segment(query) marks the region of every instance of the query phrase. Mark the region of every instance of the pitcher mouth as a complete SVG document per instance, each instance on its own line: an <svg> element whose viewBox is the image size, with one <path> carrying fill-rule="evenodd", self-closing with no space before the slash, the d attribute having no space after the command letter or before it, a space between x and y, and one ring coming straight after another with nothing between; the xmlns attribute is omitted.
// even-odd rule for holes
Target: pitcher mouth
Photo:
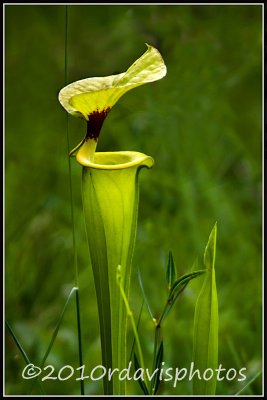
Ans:
<svg viewBox="0 0 267 400"><path fill-rule="evenodd" d="M77 160L82 166L96 169L109 170L116 170L128 168L136 166L145 166L150 169L154 164L153 158L142 153L133 151L119 151L117 152L95 152L93 161L82 155L78 153L76 156Z"/></svg>

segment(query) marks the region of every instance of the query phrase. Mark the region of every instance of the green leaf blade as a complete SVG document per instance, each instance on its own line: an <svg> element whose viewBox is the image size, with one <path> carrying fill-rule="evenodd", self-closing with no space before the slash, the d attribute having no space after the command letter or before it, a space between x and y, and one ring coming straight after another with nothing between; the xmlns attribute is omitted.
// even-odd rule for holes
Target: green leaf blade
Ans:
<svg viewBox="0 0 267 400"><path fill-rule="evenodd" d="M172 286L175 281L176 275L176 267L174 262L173 257L171 250L169 252L167 267L166 270L166 279L168 287L169 292L170 291Z"/></svg>
<svg viewBox="0 0 267 400"><path fill-rule="evenodd" d="M160 367L162 363L163 359L164 351L163 344L163 340L162 340L158 349L157 356L156 355L155 370L159 369L158 370L154 378L153 377L152 390L152 394L155 395L156 395L159 387L160 381Z"/></svg>
<svg viewBox="0 0 267 400"><path fill-rule="evenodd" d="M205 270L200 270L182 276L176 281L174 283L170 291L165 308L161 317L160 322L162 322L164 318L165 319L169 312L172 308L177 300L179 296L183 291L191 280L205 273L207 271Z"/></svg>
<svg viewBox="0 0 267 400"><path fill-rule="evenodd" d="M190 281L191 280L202 274L206 272L206 270L200 270L182 276L176 281L174 283L171 289L169 296L169 300L170 300L177 296L178 293L180 293L180 289L186 286Z"/></svg>
<svg viewBox="0 0 267 400"><path fill-rule="evenodd" d="M26 364L27 365L32 364L26 352L15 334L8 321L5 321L6 326L15 343L21 354ZM35 378L39 387L40 391L42 395L45 395L45 392L42 384L38 376Z"/></svg>
<svg viewBox="0 0 267 400"><path fill-rule="evenodd" d="M216 242L217 232L217 225L216 223L210 235L205 251L204 258L204 262L207 269L207 273L197 301L195 310L194 327L193 353L194 369L200 371L201 380L195 375L193 382L193 395L215 395L216 389L216 369L218 365L218 305L216 284L215 269ZM206 370L213 370L213 374L209 371Z"/></svg>
<svg viewBox="0 0 267 400"><path fill-rule="evenodd" d="M95 153L95 159L91 166L83 168L83 183L82 187L85 222L97 297L100 327L103 365L107 368L123 370L126 366L127 315L122 296L122 289L127 301L129 295L132 259L136 235L138 204L138 175L141 168L152 166L152 158L142 153L134 152ZM126 380L121 380L112 375L112 381L104 376L104 385L105 394L124 395L126 391ZM121 265L122 288L117 284L116 270L118 265Z"/></svg>
<svg viewBox="0 0 267 400"><path fill-rule="evenodd" d="M141 389L145 395L149 395L149 392L145 383L144 380L143 381L141 377L137 380ZM134 360L135 372L141 368L139 362L135 353L134 354Z"/></svg>

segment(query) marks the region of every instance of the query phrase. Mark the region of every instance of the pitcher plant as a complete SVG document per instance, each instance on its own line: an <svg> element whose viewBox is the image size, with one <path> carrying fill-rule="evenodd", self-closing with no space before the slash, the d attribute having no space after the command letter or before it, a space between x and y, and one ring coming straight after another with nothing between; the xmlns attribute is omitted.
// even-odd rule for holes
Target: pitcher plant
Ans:
<svg viewBox="0 0 267 400"><path fill-rule="evenodd" d="M120 290L116 280L116 273L119 265L126 296L129 297L131 274L131 266L137 228L138 198L138 175L141 167L152 168L154 161L150 156L139 152L129 151L105 152L96 152L97 143L102 125L111 109L123 94L140 85L158 80L165 76L167 70L161 55L157 49L147 44L148 49L125 73L104 77L97 77L80 80L66 86L59 92L59 100L61 104L71 115L83 118L87 124L86 135L79 145L70 153L82 167L82 196L86 229L96 291L98 308L102 355L102 365L106 368L116 369L120 371L126 367L127 316ZM126 391L126 382L117 379L115 373L111 380L104 376L104 394L124 395Z"/></svg>

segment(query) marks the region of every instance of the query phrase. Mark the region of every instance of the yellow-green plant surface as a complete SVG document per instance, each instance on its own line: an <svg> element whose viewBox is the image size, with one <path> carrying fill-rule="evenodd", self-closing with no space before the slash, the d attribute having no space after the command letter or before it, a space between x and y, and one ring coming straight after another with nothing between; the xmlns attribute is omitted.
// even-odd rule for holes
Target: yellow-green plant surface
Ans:
<svg viewBox="0 0 267 400"><path fill-rule="evenodd" d="M116 279L117 266L121 264L121 275L124 281L124 290L128 299L130 285L132 257L136 233L138 202L138 174L141 167L150 167L154 164L152 158L140 153L120 152L116 153L95 153L95 163L90 167L83 167L83 200L87 233L97 293L102 343L103 364L111 369L118 368L119 372L127 366L126 351L127 323L127 315ZM126 388L126 380L122 381L115 378L113 382L113 394L125 394ZM112 392L112 382L106 380L104 389L107 394ZM99 164L98 160L106 161L107 165Z"/></svg>
<svg viewBox="0 0 267 400"><path fill-rule="evenodd" d="M202 288L196 303L194 325L193 360L194 364L194 368L200 372L200 380L197 374L193 377L193 393L196 395L215 395L216 391L216 385L217 379L216 370L218 366L218 305L216 284L215 271L216 242L217 234L217 224L215 224L208 241L204 255L204 263L207 270ZM207 376L204 375L208 372Z"/></svg>

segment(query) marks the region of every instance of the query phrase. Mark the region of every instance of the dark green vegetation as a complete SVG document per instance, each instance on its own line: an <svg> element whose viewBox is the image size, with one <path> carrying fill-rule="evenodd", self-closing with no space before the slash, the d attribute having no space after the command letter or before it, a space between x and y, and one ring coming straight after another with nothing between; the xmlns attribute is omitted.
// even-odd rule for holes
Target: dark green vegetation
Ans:
<svg viewBox="0 0 267 400"><path fill-rule="evenodd" d="M166 297L164 267L171 247L179 275L188 273L197 256L202 269L204 249L213 224L218 221L216 270L219 310L219 361L225 369L247 367L247 381L261 369L261 221L262 116L261 108L261 6L100 6L69 6L68 81L123 72L145 51L145 42L156 46L162 54L168 69L167 76L161 81L135 89L123 97L109 114L103 126L98 147L98 151L135 150L150 154L155 160L155 168L140 173L140 198L139 223L132 278L131 305L137 321L142 296L137 277L137 266L141 271L145 291L155 316L159 316ZM5 138L6 282L6 317L31 361L38 365L45 353L64 304L74 284L72 233L66 135L66 114L56 98L64 83L64 52L65 6L19 6L5 7L6 104ZM77 244L84 356L84 363L89 371L101 362L96 300L83 219L81 196L81 167L72 159L75 226ZM164 359L167 367L188 367L192 359L192 345L194 306L203 278L199 278L189 284L162 328L164 339ZM47 360L57 370L67 364L78 367L75 304L74 295L70 302L53 348ZM40 393L38 385L20 378L25 363L8 331L6 337L6 394ZM141 320L141 338L147 364L151 368L153 349L153 325L145 308ZM71 379L63 382L46 380L44 387L47 394L79 394L79 382ZM78 144L86 132L86 122L69 117L71 148ZM191 382L185 379L174 389L170 381L159 388L159 394L191 394ZM235 380L218 382L217 394L234 394L246 384ZM102 382L86 380L85 394L102 394ZM243 394L261 394L260 377ZM130 393L141 393L137 382L130 385Z"/></svg>

